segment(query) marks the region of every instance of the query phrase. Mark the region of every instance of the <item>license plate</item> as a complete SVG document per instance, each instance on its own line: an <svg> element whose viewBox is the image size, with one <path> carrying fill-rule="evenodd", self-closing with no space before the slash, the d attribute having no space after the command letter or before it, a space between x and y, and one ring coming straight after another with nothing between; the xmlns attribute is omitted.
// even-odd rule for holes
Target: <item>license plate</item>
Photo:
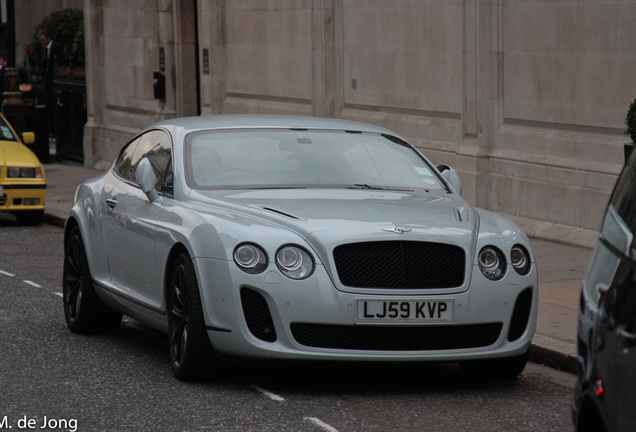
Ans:
<svg viewBox="0 0 636 432"><path fill-rule="evenodd" d="M364 300L358 299L356 303L356 323L385 322L410 323L453 322L454 300L425 300L421 301L391 300Z"/></svg>

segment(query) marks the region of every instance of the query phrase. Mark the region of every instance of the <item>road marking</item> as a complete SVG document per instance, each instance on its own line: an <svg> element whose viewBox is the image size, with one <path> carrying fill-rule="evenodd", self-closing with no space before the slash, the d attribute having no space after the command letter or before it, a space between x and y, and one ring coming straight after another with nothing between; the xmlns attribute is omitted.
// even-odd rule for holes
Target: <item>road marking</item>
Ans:
<svg viewBox="0 0 636 432"><path fill-rule="evenodd" d="M332 432L339 432L337 429L315 417L305 417L304 419L310 421L316 425L327 431Z"/></svg>
<svg viewBox="0 0 636 432"><path fill-rule="evenodd" d="M11 273L4 271L0 270L0 274L2 274L10 277L14 277L15 275Z"/></svg>
<svg viewBox="0 0 636 432"><path fill-rule="evenodd" d="M23 280L23 282L34 287L38 288L42 288L42 286L37 284L38 283L33 282L29 280Z"/></svg>
<svg viewBox="0 0 636 432"><path fill-rule="evenodd" d="M59 296L59 297L63 297L63 293L54 292L53 294Z"/></svg>
<svg viewBox="0 0 636 432"><path fill-rule="evenodd" d="M275 401L281 402L285 400L284 398L279 396L264 389L263 388L256 385L251 385L251 387L265 395L271 399Z"/></svg>

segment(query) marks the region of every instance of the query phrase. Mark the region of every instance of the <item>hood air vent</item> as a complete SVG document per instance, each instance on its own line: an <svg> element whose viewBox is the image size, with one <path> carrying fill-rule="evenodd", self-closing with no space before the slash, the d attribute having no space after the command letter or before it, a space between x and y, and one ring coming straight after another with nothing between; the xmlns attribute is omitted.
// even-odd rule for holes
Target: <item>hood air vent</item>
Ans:
<svg viewBox="0 0 636 432"><path fill-rule="evenodd" d="M262 207L262 209L267 211L272 212L285 217L295 220L303 220L303 219L299 217L281 210L270 207Z"/></svg>

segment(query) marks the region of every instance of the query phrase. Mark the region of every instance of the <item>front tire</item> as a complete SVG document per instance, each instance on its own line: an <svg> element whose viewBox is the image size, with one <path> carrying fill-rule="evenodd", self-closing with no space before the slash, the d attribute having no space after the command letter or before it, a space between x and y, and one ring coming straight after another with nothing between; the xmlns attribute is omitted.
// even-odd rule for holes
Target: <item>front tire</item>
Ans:
<svg viewBox="0 0 636 432"><path fill-rule="evenodd" d="M64 311L67 325L72 332L81 334L88 333L114 333L119 327L122 319L122 314L113 311L101 302L95 291L88 264L86 252L79 227L75 226L71 230L65 245L63 285L63 295Z"/></svg>
<svg viewBox="0 0 636 432"><path fill-rule="evenodd" d="M461 362L460 366L463 372L468 375L475 378L504 379L514 379L522 373L525 368L529 355L529 350L523 354L515 357L485 360L480 360Z"/></svg>
<svg viewBox="0 0 636 432"><path fill-rule="evenodd" d="M173 267L167 288L168 330L170 352L172 368L177 379L184 381L191 381L204 377L208 369L216 359L216 354L213 349L206 330L198 284L193 264L188 254L184 252L179 255Z"/></svg>

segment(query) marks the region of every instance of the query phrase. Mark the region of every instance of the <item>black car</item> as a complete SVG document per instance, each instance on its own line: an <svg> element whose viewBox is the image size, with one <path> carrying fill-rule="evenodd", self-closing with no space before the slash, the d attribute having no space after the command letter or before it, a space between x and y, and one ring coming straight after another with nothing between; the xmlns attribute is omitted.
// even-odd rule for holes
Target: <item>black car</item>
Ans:
<svg viewBox="0 0 636 432"><path fill-rule="evenodd" d="M636 431L636 242L634 236L636 232L636 153L634 153L625 166L617 182L607 207L599 238L583 283L580 304L578 327L578 378L575 390L572 413L577 432L592 431Z"/></svg>

